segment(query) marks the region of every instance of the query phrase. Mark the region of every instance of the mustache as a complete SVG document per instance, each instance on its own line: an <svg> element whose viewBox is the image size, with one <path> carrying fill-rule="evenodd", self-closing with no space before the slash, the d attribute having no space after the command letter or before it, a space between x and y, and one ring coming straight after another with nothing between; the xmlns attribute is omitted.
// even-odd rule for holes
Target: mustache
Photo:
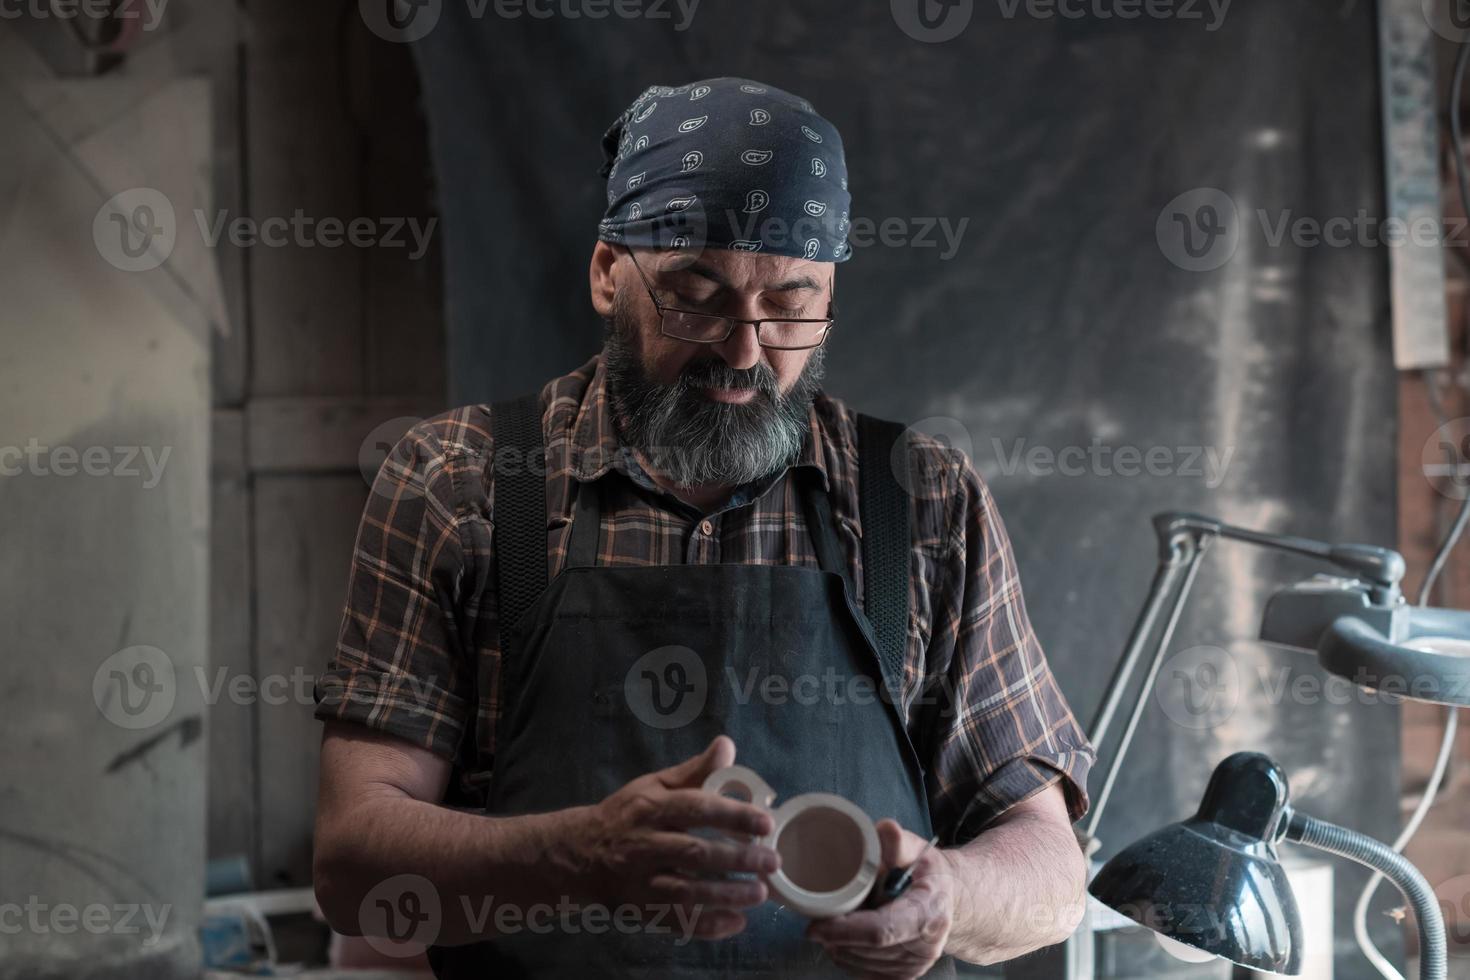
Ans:
<svg viewBox="0 0 1470 980"><path fill-rule="evenodd" d="M774 373L768 366L760 363L748 369L736 369L719 357L694 360L680 372L677 384L682 388L705 387L724 388L740 390L753 389L772 398L779 397L779 386Z"/></svg>

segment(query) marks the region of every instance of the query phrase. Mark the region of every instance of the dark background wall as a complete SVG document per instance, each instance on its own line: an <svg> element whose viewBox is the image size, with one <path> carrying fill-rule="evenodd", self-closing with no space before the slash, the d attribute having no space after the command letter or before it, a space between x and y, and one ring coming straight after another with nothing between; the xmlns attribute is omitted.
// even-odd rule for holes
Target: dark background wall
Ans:
<svg viewBox="0 0 1470 980"><path fill-rule="evenodd" d="M907 420L964 444L993 487L1017 545L1033 617L1063 687L1084 722L1092 716L1148 582L1154 557L1148 517L1159 509L1197 509L1239 523L1327 538L1394 543L1394 393L1384 249L1273 244L1269 231L1283 217L1383 214L1374 9L1339 0L1192 7L1195 18L1063 19L996 2L953 5L949 41L917 40L912 5L823 0L763 5L703 0L684 31L678 6L663 5L670 18L508 18L447 2L435 29L413 46L423 81L444 224L451 401L483 400L530 390L596 352L601 328L586 299L586 267L603 201L599 139L606 125L645 87L720 75L751 76L808 97L845 135L856 222L889 223L888 241L861 245L839 273L843 315L832 340L828 389L866 410ZM1298 678L1321 678L1314 664L1251 642L1270 588L1315 570L1223 543L1210 554L1101 832L1105 857L1143 831L1192 812L1213 763L1237 748L1267 749L1289 768L1297 797L1315 813L1391 839L1397 827L1398 708L1304 695ZM1034 453L1072 448L1106 461L1100 450L1168 451L1154 475L1122 476L1118 458L1065 474ZM1370 976L1350 940L1350 905L1364 876L1338 865L1338 977ZM1193 271L1176 211L1200 244L1210 202L1227 230ZM954 253L941 230L922 230L941 221L960 236ZM1389 950L1398 944L1393 924L1378 916Z"/></svg>

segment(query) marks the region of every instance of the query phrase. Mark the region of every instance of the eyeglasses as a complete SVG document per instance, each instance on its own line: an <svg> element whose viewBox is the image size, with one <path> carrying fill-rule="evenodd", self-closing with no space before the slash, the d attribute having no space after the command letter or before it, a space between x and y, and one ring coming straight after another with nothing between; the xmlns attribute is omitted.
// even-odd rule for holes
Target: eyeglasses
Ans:
<svg viewBox="0 0 1470 980"><path fill-rule="evenodd" d="M809 349L822 345L835 320L832 316L816 319L766 318L753 320L681 310L660 303L651 283L629 248L628 252L661 318L661 334L687 342L707 344L723 342L731 336L737 324L749 323L754 325L759 345L769 349L792 350ZM832 291L835 298L835 280Z"/></svg>

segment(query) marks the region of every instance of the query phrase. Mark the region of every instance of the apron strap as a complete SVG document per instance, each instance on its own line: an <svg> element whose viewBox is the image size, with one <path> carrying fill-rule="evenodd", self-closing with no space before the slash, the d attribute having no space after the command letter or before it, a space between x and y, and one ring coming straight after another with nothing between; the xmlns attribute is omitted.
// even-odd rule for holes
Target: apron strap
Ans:
<svg viewBox="0 0 1470 980"><path fill-rule="evenodd" d="M601 535L601 480L594 482L577 482L575 505L565 568L596 567Z"/></svg>
<svg viewBox="0 0 1470 980"><path fill-rule="evenodd" d="M529 461L544 455L544 437L539 397L534 394L492 405L492 436L496 459L491 460L495 483L494 545L497 571L499 633L502 651L507 650L506 638L526 610L530 608L548 584L548 570L546 477L539 467ZM512 465L496 465L500 459Z"/></svg>
<svg viewBox="0 0 1470 980"><path fill-rule="evenodd" d="M859 462L859 502L862 527L862 553L864 577L864 610L873 627L885 678L896 703L901 691L908 642L911 539L907 443L905 426L859 413L856 418ZM904 445L895 453L899 441Z"/></svg>
<svg viewBox="0 0 1470 980"><path fill-rule="evenodd" d="M835 522L832 514L830 500L817 475L803 469L802 474L806 477L800 490L804 517L817 557L819 566L823 571L838 574L843 580L850 595L855 593L835 530Z"/></svg>

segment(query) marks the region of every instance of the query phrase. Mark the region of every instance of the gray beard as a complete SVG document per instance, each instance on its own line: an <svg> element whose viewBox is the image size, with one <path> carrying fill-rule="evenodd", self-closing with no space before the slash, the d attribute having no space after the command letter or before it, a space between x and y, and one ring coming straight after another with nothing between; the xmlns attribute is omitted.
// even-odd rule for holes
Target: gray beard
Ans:
<svg viewBox="0 0 1470 980"><path fill-rule="evenodd" d="M718 356L691 359L673 384L660 384L649 377L643 365L638 329L620 295L615 298L613 318L607 322L604 352L613 420L623 443L637 450L663 477L680 489L704 485L740 486L777 472L795 462L810 428L809 411L824 374L824 346L815 349L792 390L783 396L773 371L763 362L743 371L732 368ZM757 390L754 398L740 405L713 401L702 392L705 387Z"/></svg>

